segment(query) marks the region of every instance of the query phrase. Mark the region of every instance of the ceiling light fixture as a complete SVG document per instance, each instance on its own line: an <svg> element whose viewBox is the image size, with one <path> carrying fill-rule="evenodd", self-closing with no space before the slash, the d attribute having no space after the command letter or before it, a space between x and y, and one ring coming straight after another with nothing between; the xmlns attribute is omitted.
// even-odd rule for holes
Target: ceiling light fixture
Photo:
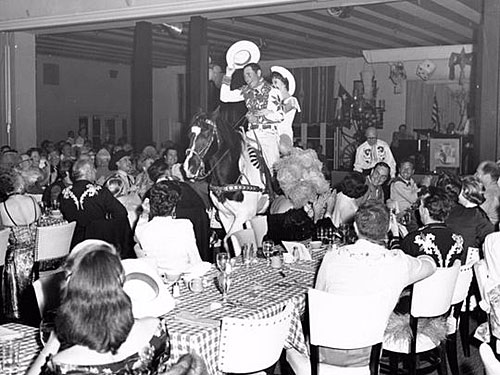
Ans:
<svg viewBox="0 0 500 375"><path fill-rule="evenodd" d="M167 23L163 23L155 25L159 28L159 31L164 32L166 32L173 37L177 37L181 35L183 31L183 24L181 23L175 23L171 24Z"/></svg>

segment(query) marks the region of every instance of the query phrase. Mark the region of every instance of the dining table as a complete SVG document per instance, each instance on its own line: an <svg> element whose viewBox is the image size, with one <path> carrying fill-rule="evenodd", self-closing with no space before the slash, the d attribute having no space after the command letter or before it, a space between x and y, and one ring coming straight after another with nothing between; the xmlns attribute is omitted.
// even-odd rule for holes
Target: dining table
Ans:
<svg viewBox="0 0 500 375"><path fill-rule="evenodd" d="M291 302L294 307L285 349L293 348L308 356L308 347L303 332L301 318L305 310L307 289L313 287L319 266L328 247L324 246L318 249L311 250L311 260L300 260L290 264L283 263L280 268L273 268L267 260L258 258L250 265L243 265L240 258L236 258L236 263L230 275L231 282L226 302L222 302L222 297L217 285L218 271L214 265L204 276L205 287L202 292L192 292L186 284L180 283L180 295L176 300L176 307L165 315L170 336L171 346L171 355L167 366L175 363L184 354L194 352L203 359L209 375L219 375L218 363L221 322L224 317L247 319L261 319L270 317L280 312Z"/></svg>
<svg viewBox="0 0 500 375"><path fill-rule="evenodd" d="M244 265L239 257L237 258L230 276L231 284L226 301L222 302L222 296L217 286L218 271L214 265L203 277L204 289L200 292L191 292L187 283L180 282L180 294L176 299L175 309L164 315L167 322L171 346L171 355L167 364L167 368L177 362L182 355L194 352L203 359L209 375L220 375L218 368L219 345L222 319L226 317L245 319L261 319L273 316L284 309L289 303L293 303L294 309L285 348L294 348L308 356L308 348L302 328L301 317L305 310L307 289L314 286L316 274L327 247L324 246L318 249L311 249L311 260L300 260L290 264L283 263L280 268L273 268L267 260L258 258L251 265ZM1 326L18 332L21 345L19 374L25 373L42 348L38 329L17 323L9 323Z"/></svg>
<svg viewBox="0 0 500 375"><path fill-rule="evenodd" d="M39 329L19 323L8 323L0 326L16 333L16 340L20 341L19 364L18 375L24 375L38 355L42 348L41 341L39 335Z"/></svg>

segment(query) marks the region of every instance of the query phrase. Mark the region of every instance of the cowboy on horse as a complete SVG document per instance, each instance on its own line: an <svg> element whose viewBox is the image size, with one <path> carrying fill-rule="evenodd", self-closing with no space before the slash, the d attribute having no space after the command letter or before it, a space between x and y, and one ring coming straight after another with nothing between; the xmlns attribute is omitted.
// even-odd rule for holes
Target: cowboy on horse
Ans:
<svg viewBox="0 0 500 375"><path fill-rule="evenodd" d="M230 48L227 55L228 65L226 69L226 74L223 79L220 94L221 102L236 102L245 101L248 111L246 115L248 122L248 128L246 135L248 141L261 151L268 167L272 171L273 165L279 158L279 143L278 126L285 118L282 103L283 99L279 90L263 79L261 67L257 63L260 57L260 52L255 44L245 41L240 41ZM235 70L242 67L245 83L240 89L230 90L232 76ZM238 60L243 50L247 52L245 60Z"/></svg>

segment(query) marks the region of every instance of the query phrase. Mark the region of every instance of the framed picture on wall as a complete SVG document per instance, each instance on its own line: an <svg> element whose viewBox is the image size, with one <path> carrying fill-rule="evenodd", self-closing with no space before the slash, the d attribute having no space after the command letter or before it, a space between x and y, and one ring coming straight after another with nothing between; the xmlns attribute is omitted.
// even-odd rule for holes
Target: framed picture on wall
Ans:
<svg viewBox="0 0 500 375"><path fill-rule="evenodd" d="M430 138L429 149L429 153L430 161L429 166L431 171L435 171L442 168L454 168L459 169L460 167L461 154L460 145L460 138Z"/></svg>

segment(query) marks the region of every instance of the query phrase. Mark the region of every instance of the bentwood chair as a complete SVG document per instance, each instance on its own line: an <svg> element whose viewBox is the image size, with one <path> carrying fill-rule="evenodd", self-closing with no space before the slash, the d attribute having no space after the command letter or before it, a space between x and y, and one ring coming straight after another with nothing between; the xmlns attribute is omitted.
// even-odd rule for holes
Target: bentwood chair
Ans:
<svg viewBox="0 0 500 375"><path fill-rule="evenodd" d="M66 224L43 227L38 227L36 235L35 261L36 263L36 272L37 274L41 262L63 258L69 254L71 246L71 242L76 225L76 222L71 222Z"/></svg>
<svg viewBox="0 0 500 375"><path fill-rule="evenodd" d="M267 220L267 216L261 215L257 215L247 221L247 228L250 228L254 230L256 242L258 247L262 247L263 238L267 234L268 228Z"/></svg>
<svg viewBox="0 0 500 375"><path fill-rule="evenodd" d="M468 346L469 326L469 313L468 308L462 309L462 306L468 295L473 276L473 267L474 263L471 263L461 266L455 287L451 303L453 307L452 312L448 320L449 332L446 341L446 347L448 362L453 375L459 374L457 351L457 330L460 329L462 344L463 346L466 340Z"/></svg>
<svg viewBox="0 0 500 375"><path fill-rule="evenodd" d="M338 295L314 289L308 289L308 306L310 337L310 363L313 374L357 374L378 374L381 349L385 331L389 317L397 302L397 296L389 297L383 293L356 296L348 295ZM320 347L339 349L358 349L372 346L369 365L364 367L344 367L320 363ZM298 372L305 374L307 370Z"/></svg>
<svg viewBox="0 0 500 375"><path fill-rule="evenodd" d="M222 319L219 349L219 360L218 367L221 372L228 373L249 373L260 372L273 366L279 359L288 336L294 307L294 303L289 303L281 312L269 318L259 319L248 319L230 318L226 317Z"/></svg>
<svg viewBox="0 0 500 375"><path fill-rule="evenodd" d="M243 229L233 233L230 237L230 241L233 247L234 256L238 256L241 254L243 245L253 245L256 250L257 248L257 244L255 236L253 229Z"/></svg>
<svg viewBox="0 0 500 375"><path fill-rule="evenodd" d="M495 355L491 346L486 343L481 343L479 350L480 356L483 363L485 369L486 375L500 375L500 363L497 359Z"/></svg>
<svg viewBox="0 0 500 375"><path fill-rule="evenodd" d="M408 366L408 374L427 373L437 369L439 374L446 374L447 370L446 357L442 342L435 342L435 337L431 338L427 331L417 330L419 318L428 318L444 316L450 309L460 268L460 262L456 261L452 268L440 268L431 276L414 284L413 287L411 305L409 317L410 337L402 338L386 335L383 345L384 353L388 355L391 374L398 374L400 357L406 357ZM429 365L424 367L419 367L420 359L425 356ZM443 336L446 337L446 331Z"/></svg>
<svg viewBox="0 0 500 375"><path fill-rule="evenodd" d="M38 306L39 312L42 319L46 313L59 307L62 281L63 283L65 276L64 270L59 272L42 276L33 283L33 287Z"/></svg>

